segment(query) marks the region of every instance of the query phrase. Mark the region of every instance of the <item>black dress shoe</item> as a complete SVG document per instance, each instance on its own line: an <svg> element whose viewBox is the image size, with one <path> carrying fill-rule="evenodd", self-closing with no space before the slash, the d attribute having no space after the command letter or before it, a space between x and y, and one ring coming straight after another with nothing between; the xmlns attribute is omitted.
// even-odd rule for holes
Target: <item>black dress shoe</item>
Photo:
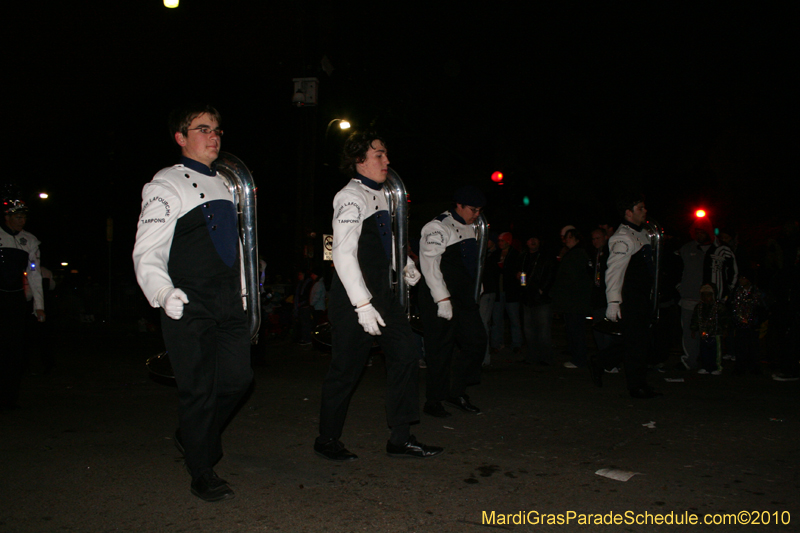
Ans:
<svg viewBox="0 0 800 533"><path fill-rule="evenodd" d="M395 445L388 441L386 449L389 456L403 458L407 457L414 458L424 458L436 456L443 452L443 448L434 446L428 446L418 442L412 434L406 444L399 446Z"/></svg>
<svg viewBox="0 0 800 533"><path fill-rule="evenodd" d="M447 399L445 402L463 411L468 413L477 414L481 412L479 408L470 403L468 396L464 395L461 396Z"/></svg>
<svg viewBox="0 0 800 533"><path fill-rule="evenodd" d="M212 471L200 476L192 481L191 486L191 490L192 494L207 502L212 502L235 498L233 490L228 485L226 481L220 478Z"/></svg>
<svg viewBox="0 0 800 533"><path fill-rule="evenodd" d="M591 379L595 386L602 387L602 375L604 370L595 357L589 357L589 362L588 366L590 374Z"/></svg>
<svg viewBox="0 0 800 533"><path fill-rule="evenodd" d="M329 439L321 443L319 440L315 441L314 448L315 453L321 457L333 461L345 462L357 460L358 456L345 448L343 443L335 439Z"/></svg>
<svg viewBox="0 0 800 533"><path fill-rule="evenodd" d="M440 418L444 418L452 416L452 414L444 409L440 402L426 402L423 408L424 413L434 417Z"/></svg>
<svg viewBox="0 0 800 533"><path fill-rule="evenodd" d="M641 388L635 388L629 389L630 397L638 399L648 399L663 396L663 393L658 392L648 387Z"/></svg>

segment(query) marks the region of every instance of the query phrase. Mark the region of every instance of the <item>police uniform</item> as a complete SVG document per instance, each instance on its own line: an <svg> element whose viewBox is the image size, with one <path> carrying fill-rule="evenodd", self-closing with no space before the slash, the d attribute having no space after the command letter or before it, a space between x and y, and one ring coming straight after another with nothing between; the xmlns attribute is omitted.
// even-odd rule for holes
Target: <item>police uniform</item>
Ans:
<svg viewBox="0 0 800 533"><path fill-rule="evenodd" d="M161 313L162 332L178 386L181 442L185 450L186 463L194 479L209 472L222 455L221 431L251 384L253 374L250 363L250 340L243 300L241 250L237 226L237 212L229 189L217 172L192 159L182 157L180 164L162 170L143 188L143 200L133 257L138 282L151 306L159 307L159 296L166 290L178 288L185 292L189 301L180 320L174 320Z"/></svg>
<svg viewBox="0 0 800 533"><path fill-rule="evenodd" d="M420 285L418 300L424 329L427 372L427 385L426 396L428 404L464 397L467 386L480 382L481 365L487 347L487 335L480 316L479 306L475 299L475 289L479 252L474 227L452 211L446 211L425 225L421 232L420 249L420 266L425 282ZM447 320L438 316L438 301L450 298L453 310L452 320ZM454 348L458 342L460 351L454 360Z"/></svg>
<svg viewBox="0 0 800 533"><path fill-rule="evenodd" d="M44 309L42 278L39 266L39 240L32 234L23 230L16 233L0 221L0 332L3 342L0 358L0 407L14 407L18 399L21 380L26 366L24 332L27 316L31 311L24 292L24 279L26 275L34 302L34 309Z"/></svg>
<svg viewBox="0 0 800 533"><path fill-rule="evenodd" d="M655 265L649 237L642 227L624 221L608 241L609 251L606 274L606 296L608 303L619 303L621 316L620 325L622 336L624 369L629 390L648 389L646 378L651 327L653 290L655 278Z"/></svg>
<svg viewBox="0 0 800 533"><path fill-rule="evenodd" d="M384 352L387 369L386 413L388 424L393 430L392 441L399 429L407 434L409 424L419 420L418 389L418 365L419 355L405 311L392 291L389 282L393 256L391 216L381 184L357 174L334 198L333 236L332 253L335 268L329 295L328 313L332 329L332 358L330 368L323 384L318 444L340 439L350 399L367 361L373 341L377 341ZM355 308L371 302L387 326L380 328L381 335L369 335L359 323ZM399 436L399 443L406 437Z"/></svg>

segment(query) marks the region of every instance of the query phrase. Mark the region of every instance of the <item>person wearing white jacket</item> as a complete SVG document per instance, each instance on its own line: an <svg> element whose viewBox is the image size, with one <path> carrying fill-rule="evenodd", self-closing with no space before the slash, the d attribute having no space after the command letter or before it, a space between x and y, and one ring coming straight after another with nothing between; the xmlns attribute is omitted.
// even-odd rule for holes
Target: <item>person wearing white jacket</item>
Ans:
<svg viewBox="0 0 800 533"><path fill-rule="evenodd" d="M481 319L479 305L475 300L475 290L479 253L474 224L485 204L485 195L475 187L467 186L459 188L454 197L454 207L433 219L422 230L420 244L420 265L425 283L421 284L418 297L425 338L427 373L426 402L422 412L440 419L451 415L442 405L443 401L464 412L478 414L481 410L471 403L466 392L467 386L479 383L482 363L487 345L487 336ZM456 343L461 350L455 352Z"/></svg>
<svg viewBox="0 0 800 533"><path fill-rule="evenodd" d="M211 106L188 106L172 112L169 123L172 134L182 153L179 164L161 170L142 190L143 201L133 254L137 280L151 306L162 309L161 323L164 340L175 376L179 398L179 428L175 435L175 445L184 456L187 468L192 476L191 492L207 502L234 498L233 489L212 470L222 456L221 433L250 387L253 376L250 360L249 330L242 297L242 261L236 207L228 187L213 168L221 146L220 114Z"/></svg>
<svg viewBox="0 0 800 533"><path fill-rule="evenodd" d="M393 263L393 236L390 211L382 188L388 174L389 161L385 144L374 132L355 132L345 144L342 168L353 177L334 198L332 255L335 269L329 297L328 315L332 328L332 354L330 368L323 384L318 438L314 442L314 453L331 461L351 461L358 458L340 441L351 395L363 371L374 340L379 343L385 355L387 376L386 413L391 433L386 448L389 456L426 458L441 454L442 448L421 444L410 432L410 425L419 420L418 375L419 353L405 311L391 290L389 276ZM409 259L404 270L406 282L413 286L420 280L420 273Z"/></svg>

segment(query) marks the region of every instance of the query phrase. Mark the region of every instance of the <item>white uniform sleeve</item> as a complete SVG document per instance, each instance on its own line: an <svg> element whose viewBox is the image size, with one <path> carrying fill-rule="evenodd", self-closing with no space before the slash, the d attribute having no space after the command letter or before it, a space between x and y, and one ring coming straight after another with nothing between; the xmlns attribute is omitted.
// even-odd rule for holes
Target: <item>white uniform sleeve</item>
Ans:
<svg viewBox="0 0 800 533"><path fill-rule="evenodd" d="M446 251L449 233L446 227L439 220L433 220L424 226L421 233L420 248L420 267L426 283L430 289L434 302L438 302L450 296L440 267L442 256Z"/></svg>
<svg viewBox="0 0 800 533"><path fill-rule="evenodd" d="M617 302L622 303L622 298L621 293L626 270L634 251L634 244L630 236L625 234L615 234L609 240L609 254L605 278L606 284L606 298L608 303Z"/></svg>
<svg viewBox="0 0 800 533"><path fill-rule="evenodd" d="M369 302L372 296L366 285L357 257L359 240L363 223L367 213L366 204L362 196L353 190L343 189L334 197L334 204L332 256L336 271L346 291L351 302L355 306L362 305Z"/></svg>
<svg viewBox="0 0 800 533"><path fill-rule="evenodd" d="M134 266L137 280L151 307L161 307L157 298L162 289L174 287L168 273L169 254L179 213L181 212L181 203L179 195L172 185L159 179L144 185L142 194L143 202L133 253Z"/></svg>
<svg viewBox="0 0 800 533"><path fill-rule="evenodd" d="M32 294L34 303L34 310L44 310L44 304L42 280L39 245L40 241L29 233L30 245L28 251L29 256L28 263L26 268L28 284Z"/></svg>

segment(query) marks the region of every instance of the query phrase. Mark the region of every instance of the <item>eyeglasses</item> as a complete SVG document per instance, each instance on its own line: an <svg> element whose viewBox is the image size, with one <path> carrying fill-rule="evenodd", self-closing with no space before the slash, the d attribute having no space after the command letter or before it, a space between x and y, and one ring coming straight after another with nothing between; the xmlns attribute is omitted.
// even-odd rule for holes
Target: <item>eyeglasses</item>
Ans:
<svg viewBox="0 0 800 533"><path fill-rule="evenodd" d="M220 128L213 129L209 127L204 126L200 126L200 127L188 129L187 131L191 131L196 130L201 132L202 134L207 135L213 132L219 137L223 136L223 130L219 129Z"/></svg>

